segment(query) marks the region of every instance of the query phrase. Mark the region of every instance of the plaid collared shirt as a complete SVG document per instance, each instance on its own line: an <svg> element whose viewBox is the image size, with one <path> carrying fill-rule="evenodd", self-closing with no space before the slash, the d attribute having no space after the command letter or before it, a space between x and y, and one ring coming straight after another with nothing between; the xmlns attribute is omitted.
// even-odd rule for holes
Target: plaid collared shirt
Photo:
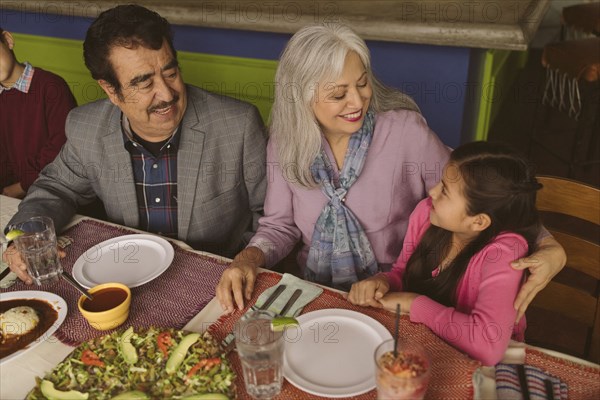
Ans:
<svg viewBox="0 0 600 400"><path fill-rule="evenodd" d="M0 93L6 90L16 89L24 93L28 93L34 73L34 69L32 65L25 61L25 68L23 72L13 86L6 88L0 85Z"/></svg>
<svg viewBox="0 0 600 400"><path fill-rule="evenodd" d="M179 140L178 129L162 147L157 157L133 139L127 118L123 115L122 120L123 134L126 148L131 155L132 164L139 214L139 227L144 230L169 237L177 238L177 155Z"/></svg>

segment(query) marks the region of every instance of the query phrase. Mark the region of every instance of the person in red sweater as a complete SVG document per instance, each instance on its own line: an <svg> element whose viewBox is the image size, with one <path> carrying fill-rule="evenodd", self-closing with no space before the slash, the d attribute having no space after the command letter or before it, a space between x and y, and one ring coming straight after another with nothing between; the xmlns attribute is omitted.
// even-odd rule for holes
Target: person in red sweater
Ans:
<svg viewBox="0 0 600 400"><path fill-rule="evenodd" d="M34 68L28 63L18 63L13 51L15 42L11 33L0 29L0 188L3 195L23 199L29 187L37 178L40 171L55 158L65 141L65 123L68 112L76 106L76 102L67 84L61 77L40 68Z"/></svg>

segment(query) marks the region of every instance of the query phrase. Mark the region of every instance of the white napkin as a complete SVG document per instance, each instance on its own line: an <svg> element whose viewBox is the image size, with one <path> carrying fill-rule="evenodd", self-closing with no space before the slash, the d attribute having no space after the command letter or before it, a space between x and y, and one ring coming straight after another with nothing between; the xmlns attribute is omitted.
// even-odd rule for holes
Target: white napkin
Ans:
<svg viewBox="0 0 600 400"><path fill-rule="evenodd" d="M257 300L256 304L258 308L263 304L277 287L281 285L286 285L286 288L268 308L268 310L274 313L279 314L290 298L297 289L301 289L302 293L287 312L285 316L292 317L299 315L303 308L322 293L323 289L318 286L286 273L282 278L278 284L264 291Z"/></svg>
<svg viewBox="0 0 600 400"><path fill-rule="evenodd" d="M265 290L259 297L256 302L256 308L261 308L261 306L277 288L282 285L287 285L284 290L268 308L267 310L277 314L284 308L290 298L297 289L301 289L302 293L286 313L285 316L292 317L299 315L303 308L322 293L323 289L315 285L289 274L287 272L277 284ZM234 338L234 334L232 332L223 339L222 344L224 346L228 345ZM250 308L246 313L250 312L254 309Z"/></svg>

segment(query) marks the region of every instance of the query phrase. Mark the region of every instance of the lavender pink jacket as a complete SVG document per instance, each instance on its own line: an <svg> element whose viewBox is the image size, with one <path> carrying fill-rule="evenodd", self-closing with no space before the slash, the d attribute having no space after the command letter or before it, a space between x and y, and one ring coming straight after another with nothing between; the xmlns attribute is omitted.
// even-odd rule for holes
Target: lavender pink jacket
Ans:
<svg viewBox="0 0 600 400"><path fill-rule="evenodd" d="M427 191L439 181L442 170L448 159L450 151L428 127L423 117L418 113L406 110L396 110L377 114L373 137L361 175L348 192L345 203L357 217L366 232L380 266L387 264L388 270L400 252L411 212L420 200L427 196ZM319 188L305 189L287 180L284 173L286 167L280 165L275 144L270 140L267 150L267 169L268 185L264 208L265 215L259 221L259 229L248 245L260 247L267 257L267 267L271 267L288 254L300 239L304 243L298 257L299 266L304 268L315 224L327 200ZM323 146L333 165L337 165L327 141L323 139Z"/></svg>
<svg viewBox="0 0 600 400"><path fill-rule="evenodd" d="M512 337L522 341L525 328L525 318L522 318L518 325L514 325L516 314L513 304L522 281L523 272L513 269L508 263L526 255L528 250L527 242L522 236L512 233L501 233L494 240L473 256L457 288L457 303L455 307L447 307L425 296L419 296L413 302L410 309L410 318L412 322L423 323L444 340L486 365L496 365L502 358ZM401 253L392 269L387 275L393 291L402 291L402 278L408 260L415 249L424 233L430 225L429 214L431 207L431 199L427 198L419 203L410 217L408 228Z"/></svg>

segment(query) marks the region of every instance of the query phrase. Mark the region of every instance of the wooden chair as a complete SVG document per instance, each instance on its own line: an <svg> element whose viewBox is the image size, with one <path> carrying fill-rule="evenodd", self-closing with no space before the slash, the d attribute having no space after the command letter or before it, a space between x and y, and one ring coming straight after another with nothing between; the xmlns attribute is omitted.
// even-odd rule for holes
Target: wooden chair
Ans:
<svg viewBox="0 0 600 400"><path fill-rule="evenodd" d="M537 180L545 186L539 191L536 204L542 215L546 227L564 248L567 254L567 265L536 297L527 311L528 326L526 334L526 343L553 349L595 362L600 363L600 221L600 189L567 179L540 175Z"/></svg>

